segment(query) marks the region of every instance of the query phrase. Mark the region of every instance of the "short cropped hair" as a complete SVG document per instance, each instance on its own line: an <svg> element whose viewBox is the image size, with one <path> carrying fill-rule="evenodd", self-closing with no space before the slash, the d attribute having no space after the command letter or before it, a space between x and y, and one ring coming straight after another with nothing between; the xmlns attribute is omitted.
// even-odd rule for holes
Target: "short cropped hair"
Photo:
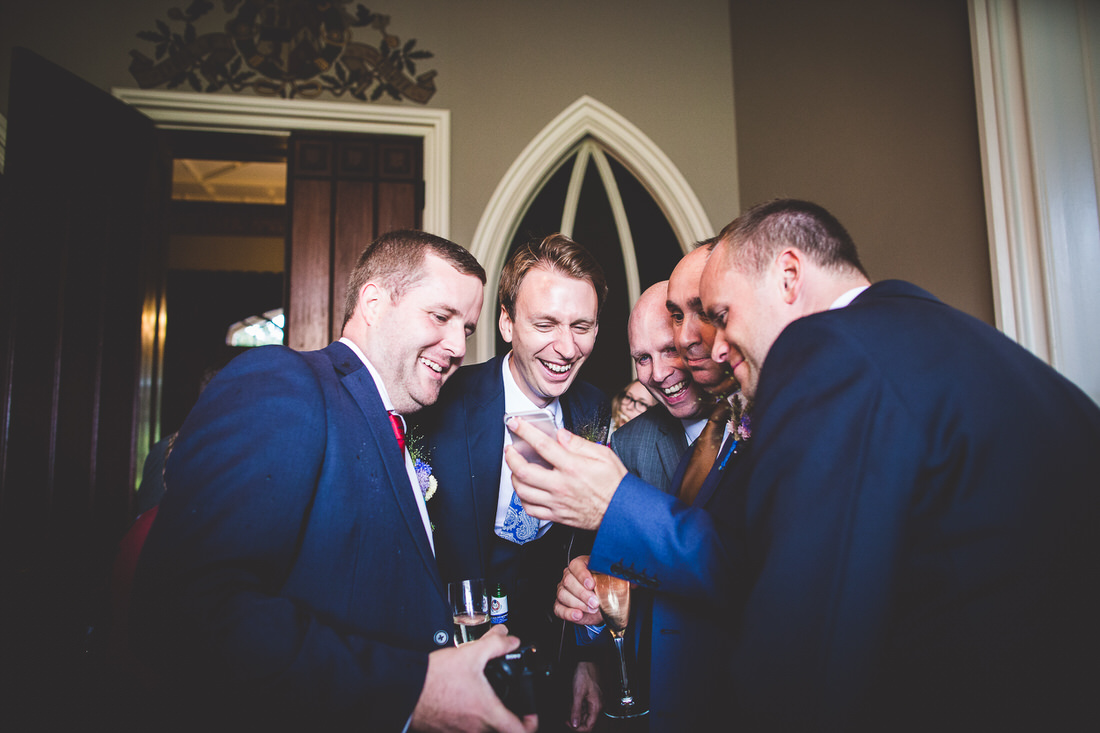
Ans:
<svg viewBox="0 0 1100 733"><path fill-rule="evenodd" d="M515 319L515 304L522 281L531 270L539 268L575 279L587 281L593 286L597 297L597 318L607 295L606 277L600 264L588 250L563 234L557 233L544 238L541 242L530 242L518 248L505 265L501 274L498 291L498 299L510 318Z"/></svg>
<svg viewBox="0 0 1100 733"><path fill-rule="evenodd" d="M345 300L344 326L350 320L357 306L361 289L368 282L376 282L388 291L393 302L398 302L410 288L414 286L423 278L425 257L431 253L449 264L462 274L476 276L483 284L487 281L485 271L469 251L449 240L419 230L397 230L381 235L364 249L360 255L349 277Z"/></svg>
<svg viewBox="0 0 1100 733"><path fill-rule="evenodd" d="M867 277L853 241L847 231L833 215L819 205L794 199L777 199L753 206L724 228L717 239L725 244L730 262L743 271L758 275L763 273L784 246L792 246L804 253L818 266L838 271L857 271Z"/></svg>

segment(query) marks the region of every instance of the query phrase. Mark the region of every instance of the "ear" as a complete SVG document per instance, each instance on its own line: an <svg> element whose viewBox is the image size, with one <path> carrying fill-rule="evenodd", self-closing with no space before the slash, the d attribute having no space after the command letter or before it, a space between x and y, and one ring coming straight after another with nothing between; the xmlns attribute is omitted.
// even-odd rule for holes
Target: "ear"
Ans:
<svg viewBox="0 0 1100 733"><path fill-rule="evenodd" d="M507 343L511 343L513 334L513 323L504 306L502 304L500 311L500 315L498 321L498 326L503 340Z"/></svg>
<svg viewBox="0 0 1100 733"><path fill-rule="evenodd" d="M358 310L362 313L367 325L374 325L379 321L384 304L384 299L388 299L388 294L377 284L373 282L367 282L360 290L359 297Z"/></svg>
<svg viewBox="0 0 1100 733"><path fill-rule="evenodd" d="M779 285L781 292L781 296L786 304L790 305L797 301L801 291L805 284L805 269L802 255L799 250L792 248L787 248L778 255L775 264L779 279Z"/></svg>

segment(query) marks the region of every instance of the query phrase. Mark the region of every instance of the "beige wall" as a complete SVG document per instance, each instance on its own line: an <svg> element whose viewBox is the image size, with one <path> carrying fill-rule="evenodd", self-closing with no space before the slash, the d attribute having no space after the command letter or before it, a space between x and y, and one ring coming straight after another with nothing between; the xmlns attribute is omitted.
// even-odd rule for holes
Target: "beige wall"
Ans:
<svg viewBox="0 0 1100 733"><path fill-rule="evenodd" d="M926 288L945 301L993 324L994 315L966 0L730 0L742 206L779 196L810 199L830 209L848 228L873 279L903 278Z"/></svg>
<svg viewBox="0 0 1100 733"><path fill-rule="evenodd" d="M991 322L992 309L965 0L688 0L561 0L551 3L510 0L404 0L388 4L366 3L372 10L391 14L390 31L436 54L420 68L436 68L438 91L428 106L452 110L451 237L468 246L493 190L528 142L565 107L587 93L633 122L667 154L694 190L716 230L735 216L741 206L780 194L811 198L831 208L850 228L874 277L901 277L915 281L951 303ZM182 2L138 0L0 3L0 114L6 114L11 47L22 44L102 88L137 86L128 71L130 48L151 54L151 45L135 37ZM378 36L360 28L355 40L372 43ZM219 29L219 22L206 19L199 32ZM736 72L737 126L734 122L734 68Z"/></svg>
<svg viewBox="0 0 1100 733"><path fill-rule="evenodd" d="M437 92L428 106L452 110L452 173L451 238L469 247L480 218L497 184L528 142L562 110L586 93L614 109L640 128L670 157L692 186L716 227L735 214L737 198L730 174L735 169L732 81L727 0L698 0L677 4L656 0L558 0L544 3L515 0L395 0L362 4L391 16L390 32L436 54L417 70L437 69ZM151 55L152 45L135 37L137 32L149 29L172 7L187 7L178 0L44 0L39 3L0 3L0 113L6 114L10 47L21 44L105 89L117 86L137 87L128 70L130 48ZM377 32L357 28L355 41L377 43ZM221 30L218 23L203 19L198 31ZM220 1L209 16L222 15Z"/></svg>

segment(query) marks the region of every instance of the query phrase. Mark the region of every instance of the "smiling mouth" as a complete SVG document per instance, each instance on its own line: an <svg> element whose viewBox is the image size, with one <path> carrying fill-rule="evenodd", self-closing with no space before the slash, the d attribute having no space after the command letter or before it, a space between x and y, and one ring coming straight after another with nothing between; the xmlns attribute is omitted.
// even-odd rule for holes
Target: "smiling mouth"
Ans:
<svg viewBox="0 0 1100 733"><path fill-rule="evenodd" d="M573 369L573 363L563 364L558 364L545 361L540 359L540 362L547 370L556 375L566 375Z"/></svg>
<svg viewBox="0 0 1100 733"><path fill-rule="evenodd" d="M661 388L663 393L671 402L685 393L687 388L685 380L681 380L675 384L668 387Z"/></svg>
<svg viewBox="0 0 1100 733"><path fill-rule="evenodd" d="M446 368L442 365L438 363L421 356L418 361L436 373L441 374L445 372Z"/></svg>

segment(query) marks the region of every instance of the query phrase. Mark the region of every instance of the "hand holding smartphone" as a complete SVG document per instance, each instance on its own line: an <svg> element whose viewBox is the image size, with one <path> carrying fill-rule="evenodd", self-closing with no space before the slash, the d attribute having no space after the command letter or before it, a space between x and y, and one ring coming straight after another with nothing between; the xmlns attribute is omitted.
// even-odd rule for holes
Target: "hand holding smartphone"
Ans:
<svg viewBox="0 0 1100 733"><path fill-rule="evenodd" d="M552 438L556 437L557 427L551 415L542 411L530 411L515 413L505 413L504 420L506 425L511 418L519 418L536 427ZM532 446L509 429L512 439L512 444L527 461L548 468L553 468L550 464L542 458Z"/></svg>

